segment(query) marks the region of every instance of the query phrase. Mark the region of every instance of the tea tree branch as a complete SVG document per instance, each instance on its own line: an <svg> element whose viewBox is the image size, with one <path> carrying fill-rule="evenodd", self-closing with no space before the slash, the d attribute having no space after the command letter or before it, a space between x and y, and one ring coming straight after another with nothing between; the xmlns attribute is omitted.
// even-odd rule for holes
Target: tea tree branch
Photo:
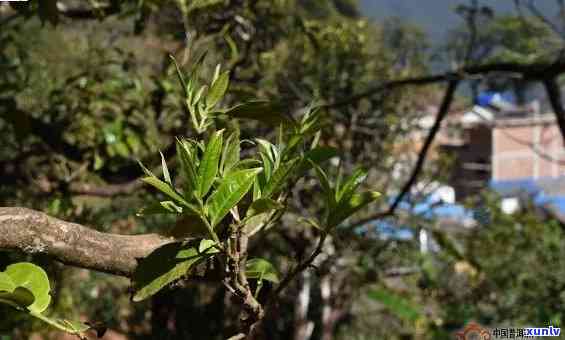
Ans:
<svg viewBox="0 0 565 340"><path fill-rule="evenodd" d="M18 250L27 254L39 253L47 255L61 262L66 264L116 275L131 277L137 265L137 260L145 257L153 251L163 245L173 241L173 239L163 237L156 234L132 235L120 235L100 232L78 224L64 221L35 210L17 207L0 207L0 250Z"/></svg>

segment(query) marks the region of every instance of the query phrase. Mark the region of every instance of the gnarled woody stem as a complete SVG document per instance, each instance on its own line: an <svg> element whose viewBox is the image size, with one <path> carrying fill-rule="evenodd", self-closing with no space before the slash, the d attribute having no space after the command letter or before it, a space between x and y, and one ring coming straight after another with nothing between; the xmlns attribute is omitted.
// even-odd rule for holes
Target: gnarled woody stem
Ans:
<svg viewBox="0 0 565 340"><path fill-rule="evenodd" d="M0 207L0 250L17 250L27 253L42 253L66 264L107 273L129 277L132 275L137 265L137 259L145 257L155 249L174 240L155 234L131 235L120 235L100 232L78 224L64 221L50 216L44 213L26 208L16 207Z"/></svg>

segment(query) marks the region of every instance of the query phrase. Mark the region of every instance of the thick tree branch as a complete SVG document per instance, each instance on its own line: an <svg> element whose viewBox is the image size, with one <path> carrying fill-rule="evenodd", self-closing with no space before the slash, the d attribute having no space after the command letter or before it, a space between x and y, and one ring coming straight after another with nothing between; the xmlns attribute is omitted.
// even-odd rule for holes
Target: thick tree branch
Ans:
<svg viewBox="0 0 565 340"><path fill-rule="evenodd" d="M48 255L63 263L84 268L112 274L130 277L133 273L137 265L137 259L143 258L159 247L174 240L154 234L134 235L119 235L100 232L81 225L61 220L31 209L16 207L0 207L0 249L9 250L18 250L28 254L39 253Z"/></svg>
<svg viewBox="0 0 565 340"><path fill-rule="evenodd" d="M358 101L363 98L370 97L385 90L390 90L409 85L427 85L435 83L446 82L456 79L463 80L470 76L480 76L492 73L499 73L516 74L526 81L543 81L565 72L565 58L560 58L554 62L521 63L507 62L495 63L463 67L459 70L432 75L388 81L377 85L357 94L345 99L325 104L326 107L339 107L349 105Z"/></svg>

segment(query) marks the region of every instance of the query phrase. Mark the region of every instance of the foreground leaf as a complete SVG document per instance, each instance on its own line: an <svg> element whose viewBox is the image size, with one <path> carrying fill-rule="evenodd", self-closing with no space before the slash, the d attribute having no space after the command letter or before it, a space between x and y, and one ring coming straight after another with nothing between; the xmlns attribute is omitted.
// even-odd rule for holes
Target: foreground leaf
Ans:
<svg viewBox="0 0 565 340"><path fill-rule="evenodd" d="M262 170L261 168L234 171L224 178L215 192L207 198L206 205L207 211L210 218L211 227L215 227L226 215L245 195L251 187L256 177Z"/></svg>
<svg viewBox="0 0 565 340"><path fill-rule="evenodd" d="M229 71L225 71L214 81L206 98L206 104L208 108L212 108L222 99L228 88L229 84Z"/></svg>
<svg viewBox="0 0 565 340"><path fill-rule="evenodd" d="M291 176L296 167L299 163L299 157L291 160L280 165L275 171L270 178L264 189L262 191L262 197L269 197L281 191L284 187L288 180Z"/></svg>
<svg viewBox="0 0 565 340"><path fill-rule="evenodd" d="M187 207L190 207L190 204L179 194L174 190L171 186L155 177L145 177L141 180L148 184L149 184L171 198L173 198L178 203L182 204Z"/></svg>
<svg viewBox="0 0 565 340"><path fill-rule="evenodd" d="M336 201L338 202L342 201L347 201L351 198L355 191L359 186L366 178L368 173L362 169L358 169L354 171L354 172L336 192Z"/></svg>
<svg viewBox="0 0 565 340"><path fill-rule="evenodd" d="M132 278L134 289L133 301L137 302L146 299L159 291L171 283L179 279L188 274L192 266L209 255L199 253L195 245L191 246L180 243L171 243L158 248L146 257L140 260Z"/></svg>
<svg viewBox="0 0 565 340"><path fill-rule="evenodd" d="M10 276L12 281L16 287L22 287L30 291L34 297L33 303L27 307L31 312L41 313L47 308L51 300L50 291L50 285L48 277L44 270L38 266L31 263L24 262L13 264L7 267L4 273Z"/></svg>
<svg viewBox="0 0 565 340"><path fill-rule="evenodd" d="M198 170L199 188L199 197L203 197L207 194L215 180L218 170L219 162L222 151L223 137L222 139L223 129L213 134L208 143Z"/></svg>

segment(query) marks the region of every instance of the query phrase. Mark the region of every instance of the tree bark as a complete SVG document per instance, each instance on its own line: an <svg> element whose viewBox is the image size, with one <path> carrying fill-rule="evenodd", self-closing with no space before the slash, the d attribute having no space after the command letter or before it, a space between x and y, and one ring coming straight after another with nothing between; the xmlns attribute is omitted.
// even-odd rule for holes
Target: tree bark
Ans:
<svg viewBox="0 0 565 340"><path fill-rule="evenodd" d="M120 235L100 232L78 224L64 221L50 216L42 212L20 207L0 207L0 249L7 250L16 250L30 254L39 253L48 255L61 262L66 264L121 276L131 277L137 265L137 260L147 256L154 250L163 245L175 241L171 238L166 238L156 234L132 235Z"/></svg>

